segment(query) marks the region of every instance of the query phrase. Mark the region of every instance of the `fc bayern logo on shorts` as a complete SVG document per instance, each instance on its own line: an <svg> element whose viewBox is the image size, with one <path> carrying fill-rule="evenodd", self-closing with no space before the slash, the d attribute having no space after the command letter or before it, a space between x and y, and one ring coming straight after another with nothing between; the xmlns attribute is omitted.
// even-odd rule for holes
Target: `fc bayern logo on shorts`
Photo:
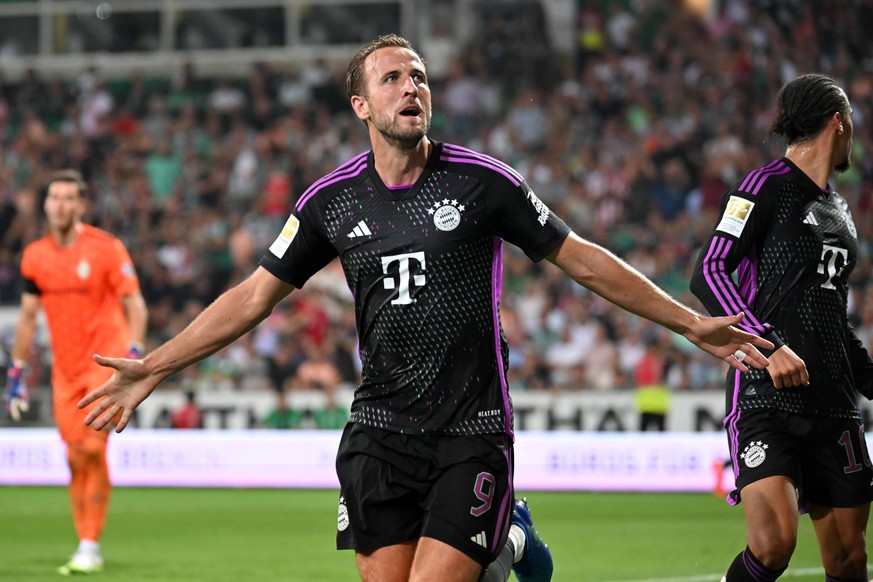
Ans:
<svg viewBox="0 0 873 582"><path fill-rule="evenodd" d="M766 458L766 450L769 446L761 441L753 441L746 446L743 452L740 456L744 461L747 467L754 468L762 464Z"/></svg>
<svg viewBox="0 0 873 582"><path fill-rule="evenodd" d="M345 503L344 497L340 497L338 509L338 516L337 527L338 531L345 531L350 524L349 516L347 507Z"/></svg>
<svg viewBox="0 0 873 582"><path fill-rule="evenodd" d="M433 216L434 224L440 231L449 231L453 230L460 224L461 218L461 213L465 210L465 206L460 204L457 200L452 200L444 199L441 201L437 201L427 212Z"/></svg>

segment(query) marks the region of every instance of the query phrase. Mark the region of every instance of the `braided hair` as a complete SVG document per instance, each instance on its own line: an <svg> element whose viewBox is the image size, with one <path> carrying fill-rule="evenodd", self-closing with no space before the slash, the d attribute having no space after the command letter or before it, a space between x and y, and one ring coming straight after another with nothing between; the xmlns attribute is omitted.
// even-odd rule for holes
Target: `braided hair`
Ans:
<svg viewBox="0 0 873 582"><path fill-rule="evenodd" d="M832 115L838 112L846 119L850 114L850 108L845 92L832 78L821 74L812 73L799 76L785 84L778 93L776 114L769 127L770 135L784 136L788 145L811 140L821 132Z"/></svg>

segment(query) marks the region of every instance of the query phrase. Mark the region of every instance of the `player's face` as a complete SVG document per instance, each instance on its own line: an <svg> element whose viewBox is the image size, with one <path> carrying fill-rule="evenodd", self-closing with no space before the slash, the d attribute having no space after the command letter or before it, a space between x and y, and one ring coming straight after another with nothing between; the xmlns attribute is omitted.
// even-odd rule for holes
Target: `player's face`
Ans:
<svg viewBox="0 0 873 582"><path fill-rule="evenodd" d="M67 231L79 223L84 213L84 201L76 184L68 182L53 182L48 189L44 207L49 226L52 231Z"/></svg>
<svg viewBox="0 0 873 582"><path fill-rule="evenodd" d="M428 133L431 120L431 96L424 64L413 51L399 47L390 47L377 50L369 55L364 64L366 74L367 94L354 101L353 105L359 117L364 119L390 143L405 148L412 148Z"/></svg>

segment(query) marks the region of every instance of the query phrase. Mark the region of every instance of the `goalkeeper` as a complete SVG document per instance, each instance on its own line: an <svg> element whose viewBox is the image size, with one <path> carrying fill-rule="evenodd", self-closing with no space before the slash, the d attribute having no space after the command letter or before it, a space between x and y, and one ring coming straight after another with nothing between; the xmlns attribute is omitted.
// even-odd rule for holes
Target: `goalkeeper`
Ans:
<svg viewBox="0 0 873 582"><path fill-rule="evenodd" d="M128 252L117 238L104 231L82 223L85 206L86 185L77 171L66 170L52 174L44 204L49 234L27 246L22 257L21 270L24 286L4 395L6 408L13 420L19 421L29 408L28 392L24 382L27 358L34 340L39 310L43 309L49 329L53 356L52 377L54 416L62 439L67 447L67 458L71 474L69 491L74 523L80 546L59 570L63 574L88 574L102 570L103 562L98 541L105 523L110 493L110 484L106 453L108 432L92 430L83 424L87 412L75 406L90 386L107 380L112 373L92 362L91 354L101 350L134 358L141 357L147 318L147 310Z"/></svg>

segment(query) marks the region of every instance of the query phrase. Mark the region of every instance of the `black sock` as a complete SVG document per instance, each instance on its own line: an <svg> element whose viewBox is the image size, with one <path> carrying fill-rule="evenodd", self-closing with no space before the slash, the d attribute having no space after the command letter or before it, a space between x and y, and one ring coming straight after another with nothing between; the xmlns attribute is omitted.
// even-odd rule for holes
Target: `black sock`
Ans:
<svg viewBox="0 0 873 582"><path fill-rule="evenodd" d="M839 578L826 574L825 582L870 582L868 577L866 574L864 577L855 579L855 578L851 579Z"/></svg>
<svg viewBox="0 0 873 582"><path fill-rule="evenodd" d="M784 572L786 568L778 570L772 570L763 565L752 553L747 546L743 552L739 553L728 570L726 576L726 582L774 582Z"/></svg>

